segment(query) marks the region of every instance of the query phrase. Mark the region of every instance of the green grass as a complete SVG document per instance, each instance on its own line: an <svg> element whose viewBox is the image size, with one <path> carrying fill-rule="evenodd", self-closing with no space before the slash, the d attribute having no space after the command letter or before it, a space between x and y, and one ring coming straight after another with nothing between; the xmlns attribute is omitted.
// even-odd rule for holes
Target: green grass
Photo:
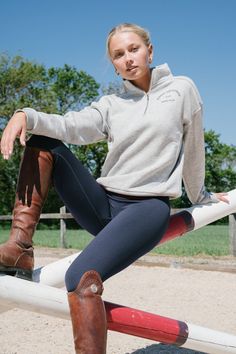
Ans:
<svg viewBox="0 0 236 354"><path fill-rule="evenodd" d="M165 255L186 256L195 256L199 255L216 256L224 256L229 255L229 244L228 225L210 225L187 234L153 249L152 253ZM60 247L60 230L37 230L34 237L34 243L36 246L51 247ZM83 230L67 230L66 237L67 248L82 249L92 240L92 236ZM0 230L0 243L1 243L8 239L9 230Z"/></svg>
<svg viewBox="0 0 236 354"><path fill-rule="evenodd" d="M38 230L36 231L33 239L34 243L35 246L50 247L54 248L59 247L60 247L60 230L50 230L44 229L46 230ZM83 230L67 230L66 235L66 240L67 248L82 249L92 240L92 236L87 232ZM0 243L1 243L8 239L9 231L10 230L0 230Z"/></svg>
<svg viewBox="0 0 236 354"><path fill-rule="evenodd" d="M210 255L208 256L224 256L229 255L229 242L228 225L210 225L202 228L198 230L190 232L187 234L174 240L155 248L152 252L159 254L182 256Z"/></svg>

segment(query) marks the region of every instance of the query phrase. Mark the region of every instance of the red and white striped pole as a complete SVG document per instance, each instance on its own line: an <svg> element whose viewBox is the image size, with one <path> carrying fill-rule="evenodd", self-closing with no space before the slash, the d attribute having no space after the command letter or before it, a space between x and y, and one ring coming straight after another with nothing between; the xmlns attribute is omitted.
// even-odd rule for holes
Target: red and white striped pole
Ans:
<svg viewBox="0 0 236 354"><path fill-rule="evenodd" d="M180 212L175 214L171 215L169 225L167 230L165 234L159 244L169 241L175 238L183 235L190 231L198 229L209 224L226 216L231 214L236 213L236 188L228 193L227 197L229 201L229 204L225 203L226 202L211 203L203 205L195 205Z"/></svg>
<svg viewBox="0 0 236 354"><path fill-rule="evenodd" d="M216 354L225 353L236 353L236 336L221 332L156 315L139 310L105 302L109 329L137 336L154 340L168 344L172 344L198 350ZM64 318L69 316L69 312L66 293L63 290L55 288L63 283L64 279L64 275L69 265L77 255L73 255L44 267L34 272L34 279L38 284L20 279L3 275L0 276L0 294L1 304L6 306L7 308L16 306L21 308ZM236 189L228 193L229 204L221 202L213 204L194 206L171 217L169 227L162 240L162 243L175 238L191 230L197 229L225 216L236 212Z"/></svg>
<svg viewBox="0 0 236 354"><path fill-rule="evenodd" d="M153 340L167 344L172 344L176 345L181 346L185 343L188 337L188 327L186 323L176 320L161 316L115 304L107 302L105 302L105 306L107 315L108 328L111 330Z"/></svg>
<svg viewBox="0 0 236 354"><path fill-rule="evenodd" d="M181 321L157 315L139 310L105 302L105 305L107 314L108 328L111 330L149 339L163 343L170 344L204 352L217 354L228 353L236 353L236 336L234 335L191 324Z"/></svg>
<svg viewBox="0 0 236 354"><path fill-rule="evenodd" d="M222 202L203 205L195 205L171 216L168 228L162 239L158 245L164 243L181 236L190 231L198 229L221 218L231 214L236 213L236 189L228 193L229 204ZM78 253L50 264L40 269L36 269L33 273L33 280L36 282L41 282L49 285L58 287L64 285L64 275L66 271L75 258L80 254Z"/></svg>
<svg viewBox="0 0 236 354"><path fill-rule="evenodd" d="M230 353L236 354L236 336L234 335L187 323L140 310L106 302L105 303L107 317L108 329L110 330L145 338L166 344L170 344L204 352L217 354ZM36 283L6 275L0 275L0 297L2 305L16 307L27 310L49 315L56 317L69 319L70 317L66 291L40 283Z"/></svg>

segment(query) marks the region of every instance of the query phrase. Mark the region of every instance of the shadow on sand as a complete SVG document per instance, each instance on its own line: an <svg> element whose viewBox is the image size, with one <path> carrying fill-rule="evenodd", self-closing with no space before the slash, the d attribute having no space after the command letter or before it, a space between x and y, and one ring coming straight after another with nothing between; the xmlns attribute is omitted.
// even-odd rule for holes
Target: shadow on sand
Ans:
<svg viewBox="0 0 236 354"><path fill-rule="evenodd" d="M193 350L182 348L180 348L175 346L162 344L155 344L145 348L139 349L133 352L125 353L126 354L205 354L205 353Z"/></svg>

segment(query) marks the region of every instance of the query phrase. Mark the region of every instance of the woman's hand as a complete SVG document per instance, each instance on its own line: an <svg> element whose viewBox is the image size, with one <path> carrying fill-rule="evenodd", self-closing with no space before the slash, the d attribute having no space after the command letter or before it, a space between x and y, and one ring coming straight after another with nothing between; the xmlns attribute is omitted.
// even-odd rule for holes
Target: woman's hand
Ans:
<svg viewBox="0 0 236 354"><path fill-rule="evenodd" d="M17 136L19 136L21 145L25 147L26 133L26 129L27 125L26 118L26 114L23 112L17 112L12 116L3 132L1 140L1 152L3 156L4 159L8 160L11 155L13 151L14 142Z"/></svg>
<svg viewBox="0 0 236 354"><path fill-rule="evenodd" d="M224 196L227 196L228 193L224 192L219 192L221 193L213 193L216 198L220 201L222 201L228 204L229 204L229 200Z"/></svg>

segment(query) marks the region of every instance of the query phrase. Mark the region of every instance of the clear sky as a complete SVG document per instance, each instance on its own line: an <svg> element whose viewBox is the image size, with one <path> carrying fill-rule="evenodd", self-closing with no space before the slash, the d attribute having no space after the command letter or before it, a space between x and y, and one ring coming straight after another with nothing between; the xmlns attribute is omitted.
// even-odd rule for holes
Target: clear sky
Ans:
<svg viewBox="0 0 236 354"><path fill-rule="evenodd" d="M93 76L99 84L105 85L110 82L119 80L105 55L105 45L106 37L111 28L122 22L134 22L146 28L150 31L155 52L155 65L167 62L175 75L184 75L189 76L195 81L204 102L204 126L207 130L212 129L218 133L223 143L236 145L236 125L235 121L236 103L236 0L151 0L147 1L129 0L100 0L96 1L64 0L9 0L0 2L0 52L6 52L12 56L19 54L28 59L47 66L61 67L66 63L84 71Z"/></svg>

